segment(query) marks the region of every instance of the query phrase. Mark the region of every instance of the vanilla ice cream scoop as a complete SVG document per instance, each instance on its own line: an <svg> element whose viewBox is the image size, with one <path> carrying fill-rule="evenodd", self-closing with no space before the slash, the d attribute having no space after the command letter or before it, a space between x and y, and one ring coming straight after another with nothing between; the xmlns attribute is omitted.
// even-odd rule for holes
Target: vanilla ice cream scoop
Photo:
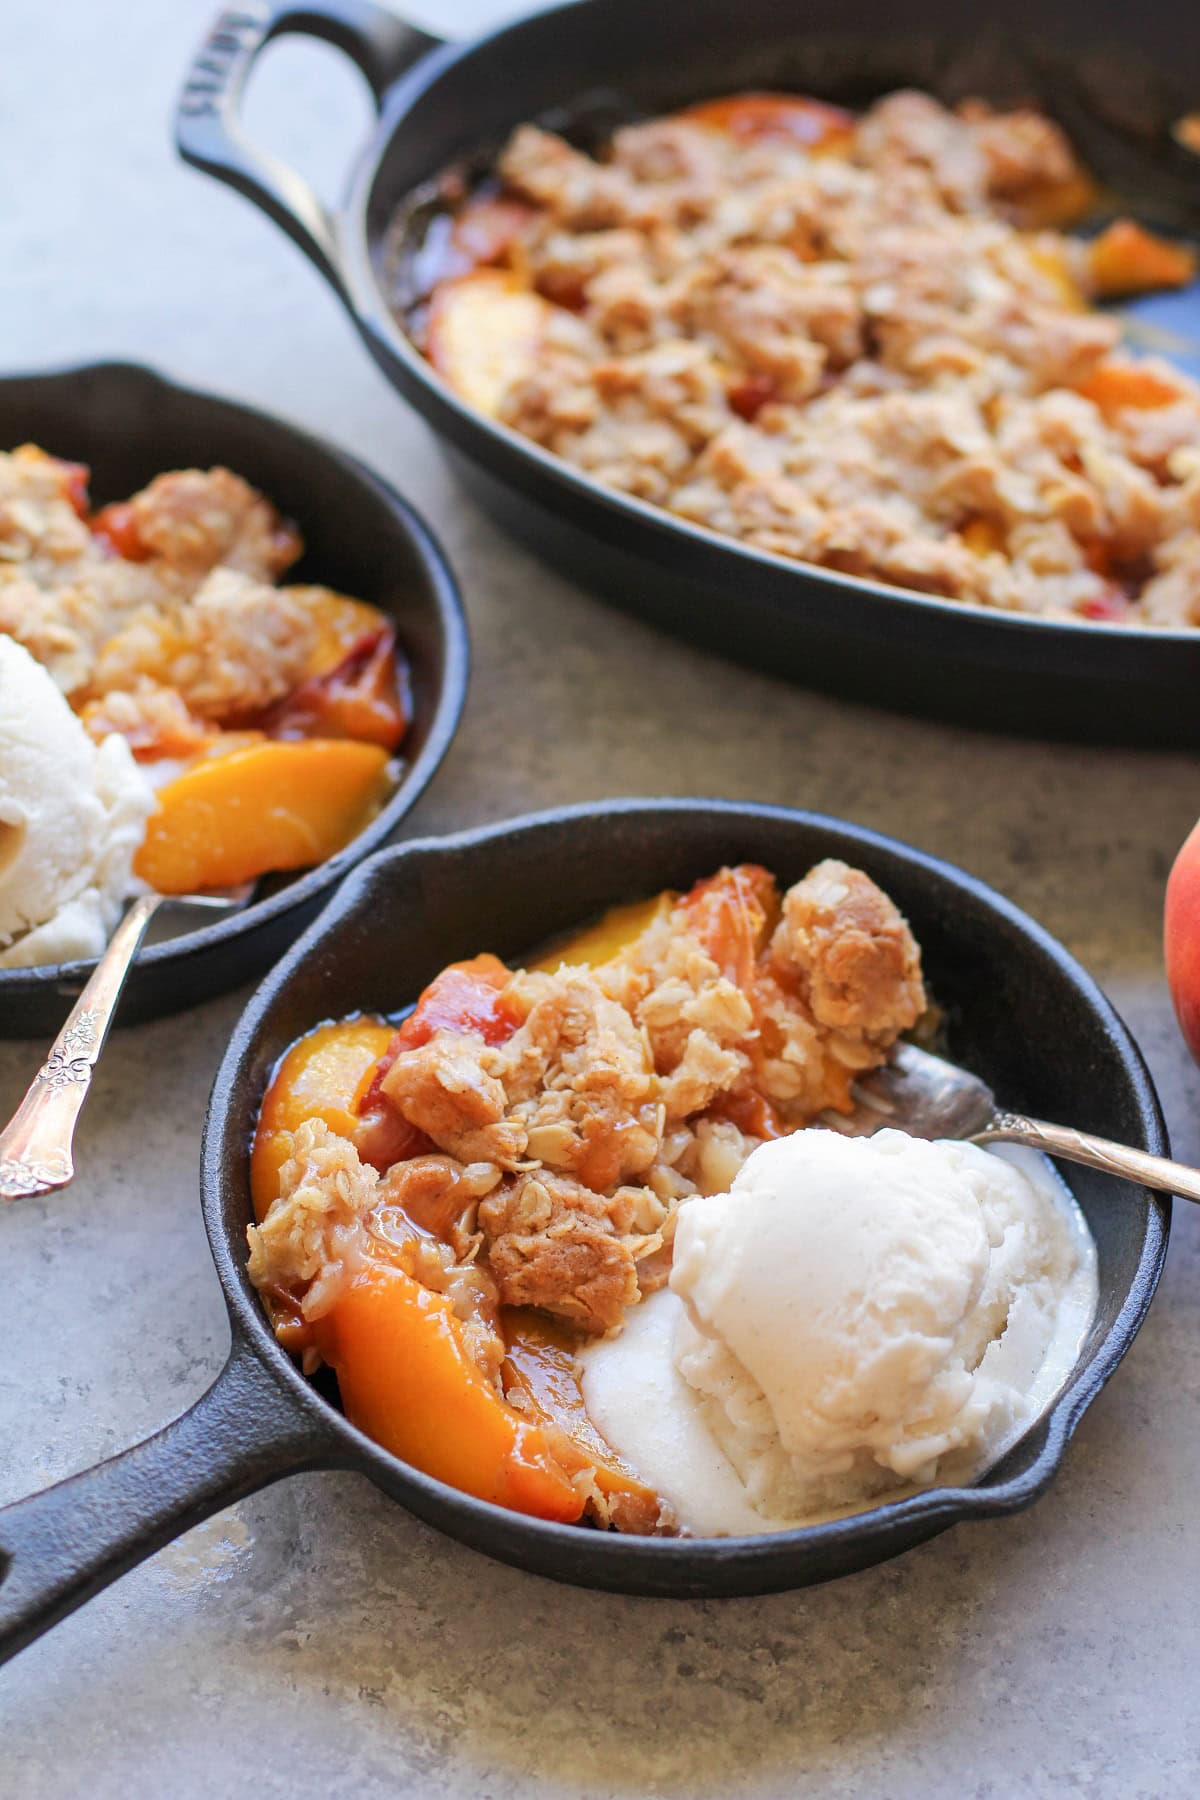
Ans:
<svg viewBox="0 0 1200 1800"><path fill-rule="evenodd" d="M46 670L16 640L0 633L0 966L25 967L99 955L120 915L123 900L137 887L130 866L155 800L124 739L114 736L95 746Z"/></svg>
<svg viewBox="0 0 1200 1800"><path fill-rule="evenodd" d="M867 1138L807 1129L756 1149L725 1194L688 1199L679 1209L671 1289L635 1310L621 1337L584 1354L584 1395L598 1427L673 1504L686 1527L706 1533L772 1529L857 1506L909 1485L973 1478L1033 1420L1067 1377L1095 1308L1095 1252L1070 1195L1036 1156L989 1153L962 1142L926 1142L889 1129ZM718 1451L726 1467L717 1486L702 1473Z"/></svg>

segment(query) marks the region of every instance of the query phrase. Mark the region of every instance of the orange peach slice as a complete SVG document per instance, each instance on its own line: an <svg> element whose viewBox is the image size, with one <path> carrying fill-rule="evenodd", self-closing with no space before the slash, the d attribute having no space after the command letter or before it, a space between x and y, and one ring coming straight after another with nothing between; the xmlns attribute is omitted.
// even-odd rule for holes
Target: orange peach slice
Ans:
<svg viewBox="0 0 1200 1800"><path fill-rule="evenodd" d="M321 1025L294 1043L277 1067L262 1104L251 1155L251 1189L256 1220L260 1223L279 1192L279 1170L291 1152L290 1135L309 1119L321 1119L337 1134L354 1141L359 1127L358 1103L365 1084L394 1035L393 1025L362 1016L345 1022Z"/></svg>
<svg viewBox="0 0 1200 1800"><path fill-rule="evenodd" d="M967 521L960 529L960 535L965 546L975 555L981 557L1003 549L1005 541L1004 531L997 521L983 516L976 516Z"/></svg>
<svg viewBox="0 0 1200 1800"><path fill-rule="evenodd" d="M1073 310L1085 310L1086 302L1075 271L1081 258L1086 262L1086 254L1078 243L1055 239L1046 235L1037 235L1028 240L1026 246L1030 260L1036 269L1050 280L1061 303Z"/></svg>
<svg viewBox="0 0 1200 1800"><path fill-rule="evenodd" d="M1156 236L1131 220L1121 218L1106 228L1087 246L1087 267L1092 294L1101 298L1122 297L1150 291L1184 287L1196 277L1197 259L1195 252L1169 240Z"/></svg>
<svg viewBox="0 0 1200 1800"><path fill-rule="evenodd" d="M345 740L310 739L296 742L257 741L226 753L203 756L163 788L134 862L135 873L163 894L179 894L233 885L272 871L298 869L321 862L346 845L371 818L386 792L388 754L381 746Z"/></svg>
<svg viewBox="0 0 1200 1800"><path fill-rule="evenodd" d="M351 1422L398 1457L455 1488L508 1509L568 1523L581 1517L584 1501L555 1458L540 1426L525 1419L501 1397L465 1348L462 1327L448 1299L424 1287L396 1265L373 1265L364 1270L314 1330L321 1352L337 1374L343 1407Z"/></svg>
<svg viewBox="0 0 1200 1800"><path fill-rule="evenodd" d="M506 261L519 251L523 237L538 215L535 209L524 202L500 195L479 194L471 198L455 213L451 233L451 246L472 267L497 264Z"/></svg>
<svg viewBox="0 0 1200 1800"><path fill-rule="evenodd" d="M808 97L783 93L758 92L736 94L690 106L677 117L744 140L789 141L814 152L847 154L854 140L855 115L840 107Z"/></svg>
<svg viewBox="0 0 1200 1800"><path fill-rule="evenodd" d="M585 1408L572 1341L568 1333L545 1318L513 1308L503 1315L508 1353L501 1373L506 1395L521 1395L526 1416L538 1418L546 1429L558 1463L574 1474L586 1472L605 1501L613 1521L623 1530L646 1533L654 1532L663 1509L659 1495L638 1476L596 1429Z"/></svg>
<svg viewBox="0 0 1200 1800"><path fill-rule="evenodd" d="M571 966L599 967L610 961L639 937L659 917L669 910L675 899L673 894L665 892L650 898L610 909L595 923L555 944L529 965L531 969L553 971L564 963Z"/></svg>
<svg viewBox="0 0 1200 1800"><path fill-rule="evenodd" d="M427 345L429 359L459 396L488 416L497 417L507 389L535 369L551 303L530 289L521 276L510 270L484 268L439 284L430 303Z"/></svg>
<svg viewBox="0 0 1200 1800"><path fill-rule="evenodd" d="M773 875L759 865L743 864L725 868L698 882L679 902L688 930L719 965L724 975L745 991L752 989L758 958L780 915L780 898Z"/></svg>
<svg viewBox="0 0 1200 1800"><path fill-rule="evenodd" d="M1099 202L1100 192L1095 182L1082 170L1059 181L1033 185L1019 196L1012 209L1023 229L1038 230L1061 228L1083 219Z"/></svg>
<svg viewBox="0 0 1200 1800"><path fill-rule="evenodd" d="M1111 420L1124 409L1152 409L1167 405L1180 398L1181 389L1152 370L1132 364L1114 363L1101 365L1078 386L1077 391L1093 402L1106 419Z"/></svg>
<svg viewBox="0 0 1200 1800"><path fill-rule="evenodd" d="M370 604L318 586L292 586L285 591L303 602L317 626L317 640L305 672L306 677L324 675L335 669L364 639L388 624L387 616Z"/></svg>

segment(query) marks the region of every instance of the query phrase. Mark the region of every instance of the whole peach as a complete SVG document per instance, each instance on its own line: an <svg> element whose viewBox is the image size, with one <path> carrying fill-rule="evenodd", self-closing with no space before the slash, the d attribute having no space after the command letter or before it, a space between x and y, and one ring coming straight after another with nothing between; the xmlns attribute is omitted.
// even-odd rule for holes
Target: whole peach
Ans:
<svg viewBox="0 0 1200 1800"><path fill-rule="evenodd" d="M1178 852L1167 883L1164 913L1164 946L1167 978L1178 1021L1193 1057L1200 1063L1200 825L1199 821Z"/></svg>

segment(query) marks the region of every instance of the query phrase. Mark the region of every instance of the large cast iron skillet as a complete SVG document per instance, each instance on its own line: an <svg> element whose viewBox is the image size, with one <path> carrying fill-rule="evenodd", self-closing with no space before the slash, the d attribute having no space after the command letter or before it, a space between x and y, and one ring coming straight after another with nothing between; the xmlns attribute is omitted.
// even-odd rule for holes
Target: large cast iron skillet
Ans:
<svg viewBox="0 0 1200 1800"><path fill-rule="evenodd" d="M1003 1101L1162 1153L1167 1141L1152 1084L1132 1039L1099 990L1064 950L1000 896L956 870L884 837L810 814L706 801L635 802L569 810L387 850L361 866L251 999L215 1081L203 1144L202 1201L211 1249L229 1310L233 1343L227 1368L193 1409L143 1445L0 1512L0 1657L12 1653L129 1567L217 1509L282 1476L319 1466L358 1469L421 1518L494 1557L556 1579L608 1589L679 1597L729 1596L812 1584L888 1558L961 1521L1004 1515L1031 1504L1051 1482L1077 1423L1123 1356L1148 1309L1165 1255L1171 1203L1084 1168L1070 1173L1099 1248L1099 1309L1074 1374L1050 1412L976 1488L935 1490L835 1523L747 1540L643 1540L532 1520L467 1497L406 1466L353 1429L278 1348L245 1275L245 1231L251 1215L246 1154L268 1074L285 1048L314 1023L359 1009L403 1010L444 963L488 947L515 958L611 904L690 882L729 860L760 860L790 883L826 854L860 864L889 890L913 922L935 993L950 1009L951 1051L994 1084Z"/></svg>
<svg viewBox="0 0 1200 1800"><path fill-rule="evenodd" d="M270 878L258 885L255 902L241 912L141 950L121 999L119 1018L125 1024L194 1004L258 974L293 940L353 864L388 839L430 781L453 737L465 698L469 656L466 626L453 574L440 547L408 504L357 461L281 421L244 406L178 386L144 367L113 363L0 380L0 449L31 441L59 455L91 465L91 493L98 505L126 496L166 469L224 464L264 491L302 529L305 557L285 579L321 583L370 601L393 617L411 670L413 718L401 752L404 776L376 819L334 858L294 879ZM80 963L24 970L0 970L0 1036L50 1036L57 1030L93 965Z"/></svg>
<svg viewBox="0 0 1200 1800"><path fill-rule="evenodd" d="M383 373L429 420L478 496L546 556L632 610L700 642L809 684L967 722L1054 736L1200 744L1200 633L1132 631L992 613L797 564L722 537L607 489L457 400L397 326L386 301L398 250L387 231L397 204L456 159L500 145L514 122L539 117L567 130L617 96L620 109L654 113L702 96L750 87L794 88L856 105L896 86L920 85L950 100L977 93L999 102L1034 99L1059 116L1094 168L1142 218L1200 235L1200 160L1176 146L1167 128L1200 94L1200 11L1161 0L1009 0L991 32L961 0L875 0L848 13L842 0L595 0L556 8L461 47L443 45L366 0L267 1L223 13L195 60L178 107L177 136L183 156L248 195L288 232L336 288ZM341 208L330 214L294 172L253 150L237 123L241 88L264 42L291 30L338 44L366 74L379 107L378 125L356 161ZM1154 316L1200 344L1200 288L1184 303Z"/></svg>

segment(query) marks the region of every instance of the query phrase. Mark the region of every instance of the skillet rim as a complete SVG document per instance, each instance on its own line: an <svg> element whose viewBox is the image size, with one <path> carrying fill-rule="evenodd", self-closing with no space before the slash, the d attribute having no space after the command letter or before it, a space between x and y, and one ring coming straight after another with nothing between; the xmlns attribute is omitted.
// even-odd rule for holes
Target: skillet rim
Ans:
<svg viewBox="0 0 1200 1800"><path fill-rule="evenodd" d="M413 839L378 852L356 866L321 913L255 990L234 1028L210 1091L201 1151L201 1197L206 1233L234 1333L270 1371L319 1436L341 1447L335 1463L364 1472L390 1497L452 1536L434 1513L450 1512L478 1529L461 1539L535 1573L538 1544L557 1549L586 1572L559 1577L591 1585L637 1591L639 1582L703 1580L705 1570L760 1571L805 1554L852 1545L870 1552L857 1567L880 1560L959 1521L1005 1515L1033 1504L1053 1481L1079 1422L1130 1348L1153 1300L1166 1256L1171 1216L1171 1200L1139 1188L1144 1227L1136 1269L1114 1319L1103 1338L1032 1430L1045 1433L1041 1448L1025 1471L989 1486L938 1487L834 1521L746 1538L635 1537L535 1519L469 1496L406 1464L354 1427L315 1389L275 1339L246 1277L244 1252L223 1221L228 1120L238 1107L242 1063L249 1060L268 1010L324 939L365 904L377 873L405 860L434 860L496 841L610 819L666 820L703 814L742 822L771 821L831 835L857 850L898 858L933 885L948 886L1005 922L1057 966L1105 1028L1140 1116L1142 1148L1168 1155L1169 1143L1158 1096L1136 1040L1093 978L1051 934L989 885L933 855L869 828L806 810L712 798L621 799L553 808L440 836Z"/></svg>
<svg viewBox="0 0 1200 1800"><path fill-rule="evenodd" d="M151 398L164 390L186 402L197 400L249 425L287 439L297 455L335 466L394 516L421 567L431 616L436 616L443 645L443 674L434 700L427 739L378 814L343 849L271 894L229 915L139 950L132 974L144 977L172 971L191 959L228 946L285 920L287 914L328 894L366 857L381 849L427 789L457 734L467 697L471 661L469 631L460 588L447 553L425 519L391 483L353 455L292 420L246 402L169 376L157 367L116 356L0 374L0 395L16 386L64 387L97 379L122 381ZM75 994L96 967L96 958L0 969L0 1008L16 1007L38 995L63 989ZM189 1009L187 1001L166 1006L167 1014Z"/></svg>

